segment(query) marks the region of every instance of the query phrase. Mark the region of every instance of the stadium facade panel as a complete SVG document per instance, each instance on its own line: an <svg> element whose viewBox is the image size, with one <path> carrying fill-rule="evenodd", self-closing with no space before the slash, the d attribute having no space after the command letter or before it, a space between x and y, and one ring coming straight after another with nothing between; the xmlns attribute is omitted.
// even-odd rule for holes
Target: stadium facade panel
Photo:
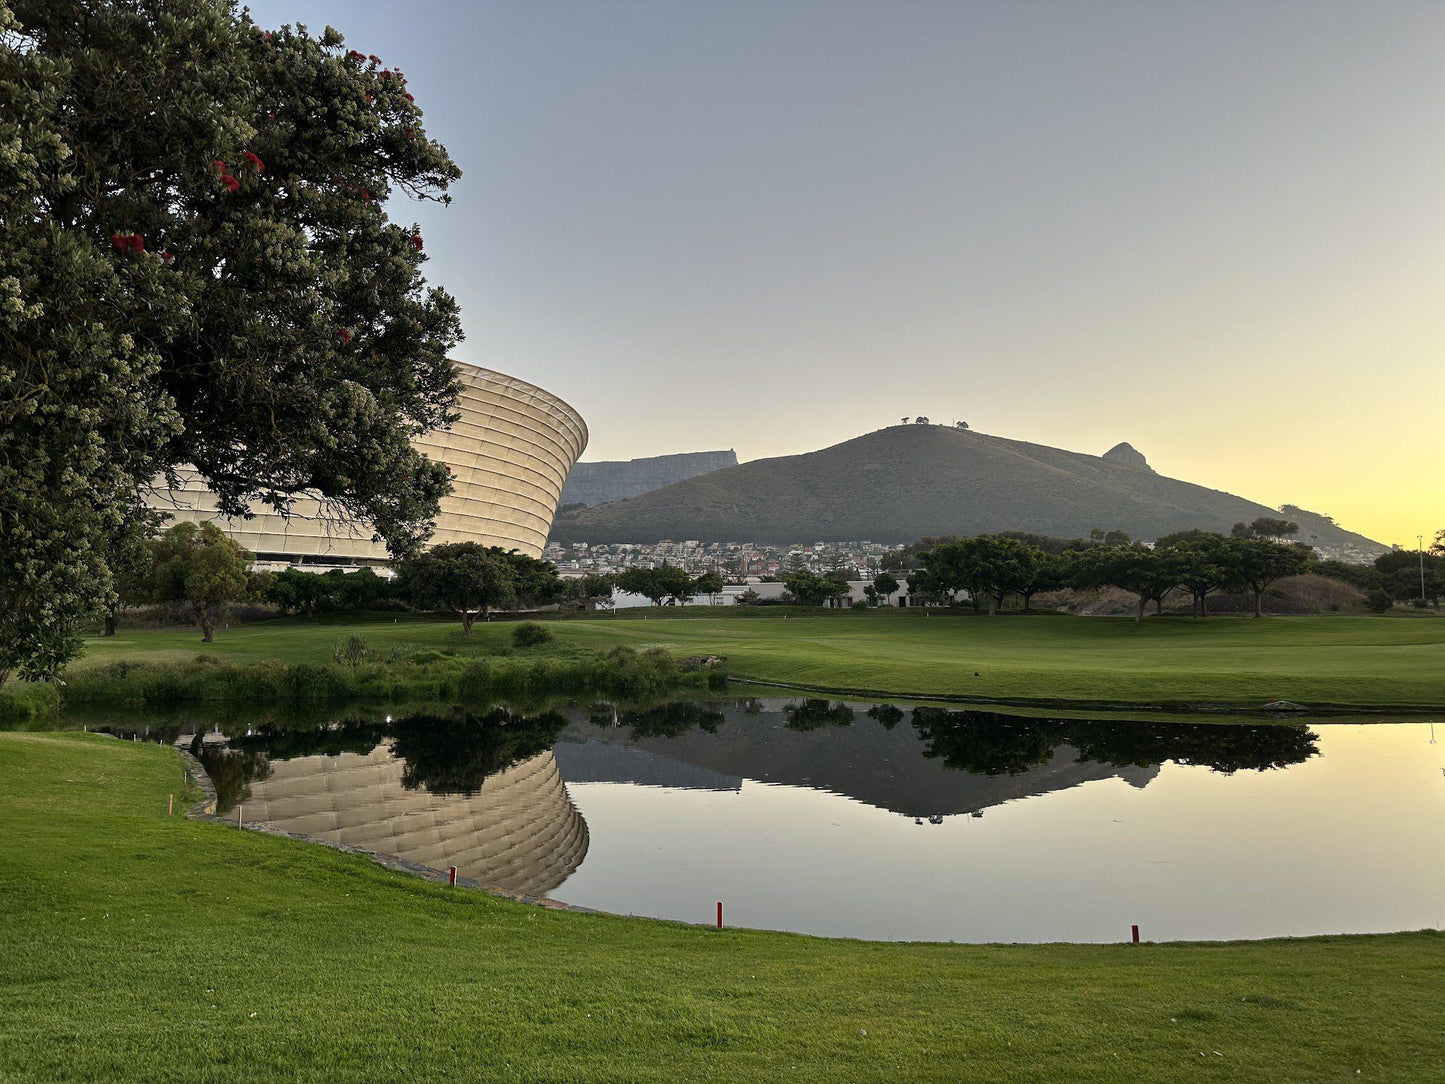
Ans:
<svg viewBox="0 0 1445 1084"><path fill-rule="evenodd" d="M460 389L456 410L459 417L450 429L430 432L417 439L415 446L430 458L451 467L453 491L442 499L430 544L472 541L541 556L566 477L588 443L586 423L572 407L551 393L519 379L470 364L457 363ZM225 517L219 513L218 501L194 470L182 469L180 487L155 492L149 503L172 517L172 522L216 522L228 535L256 555L258 567L292 565L346 568L390 563L385 545L374 540L371 525L339 517L314 498L299 497L287 516L257 506L248 518Z"/></svg>

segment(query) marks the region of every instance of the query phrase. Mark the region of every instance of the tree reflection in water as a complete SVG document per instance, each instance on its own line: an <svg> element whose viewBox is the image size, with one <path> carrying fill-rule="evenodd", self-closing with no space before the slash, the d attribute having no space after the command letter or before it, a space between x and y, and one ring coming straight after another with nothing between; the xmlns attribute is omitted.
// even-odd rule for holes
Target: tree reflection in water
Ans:
<svg viewBox="0 0 1445 1084"><path fill-rule="evenodd" d="M917 707L911 715L914 728L925 743L924 756L939 759L949 768L985 775L1019 774L1049 762L1060 745L1074 749L1080 760L1122 766L1150 767L1167 761L1208 767L1221 773L1278 768L1302 762L1317 754L1318 735L1303 725L1267 725L1092 721L1018 718L990 712L956 711L933 707Z"/></svg>
<svg viewBox="0 0 1445 1084"><path fill-rule="evenodd" d="M408 789L424 788L434 794L476 794L486 778L552 748L567 725L567 719L556 711L526 717L500 707L480 716L459 712L449 715L413 715L392 724L393 754L406 762L401 782Z"/></svg>
<svg viewBox="0 0 1445 1084"><path fill-rule="evenodd" d="M654 737L671 738L680 736L695 728L714 735L724 721L724 714L713 705L698 702L682 701L621 712L617 717L617 724L629 729L631 737L635 739Z"/></svg>
<svg viewBox="0 0 1445 1084"><path fill-rule="evenodd" d="M797 704L786 705L784 709L788 729L803 732L834 726L848 726L854 721L855 715L853 708L844 703L837 703L822 699L808 698Z"/></svg>

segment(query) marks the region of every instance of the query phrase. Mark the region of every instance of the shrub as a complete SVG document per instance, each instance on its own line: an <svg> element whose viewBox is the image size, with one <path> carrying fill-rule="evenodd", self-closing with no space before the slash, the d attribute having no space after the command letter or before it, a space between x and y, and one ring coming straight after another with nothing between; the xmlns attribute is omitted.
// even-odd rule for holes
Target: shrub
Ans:
<svg viewBox="0 0 1445 1084"><path fill-rule="evenodd" d="M1366 593L1366 605L1372 612L1381 613L1389 611L1393 606L1393 599L1389 593L1381 588L1374 588Z"/></svg>
<svg viewBox="0 0 1445 1084"><path fill-rule="evenodd" d="M358 635L352 634L339 640L333 658L335 662L355 666L366 660L370 654L364 638Z"/></svg>
<svg viewBox="0 0 1445 1084"><path fill-rule="evenodd" d="M531 647L552 641L554 637L552 630L543 624L528 621L516 625L512 631L512 641L518 647Z"/></svg>

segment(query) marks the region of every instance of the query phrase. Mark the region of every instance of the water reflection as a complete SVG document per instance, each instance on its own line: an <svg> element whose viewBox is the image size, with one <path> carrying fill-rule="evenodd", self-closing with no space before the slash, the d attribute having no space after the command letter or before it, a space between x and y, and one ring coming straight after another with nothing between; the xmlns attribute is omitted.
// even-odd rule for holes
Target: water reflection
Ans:
<svg viewBox="0 0 1445 1084"><path fill-rule="evenodd" d="M1321 829L1352 806L1367 824L1381 797L1395 798L1396 780L1377 750L1398 749L1404 729L1269 723L1201 723L1035 718L938 706L868 705L811 697L631 705L598 703L530 711L426 707L389 716L353 711L320 719L227 720L209 729L186 717L146 727L195 748L217 784L223 810L244 803L246 820L445 867L495 887L609 910L696 919L698 903L724 897L740 923L857 936L980 939L1110 939L1126 913L1147 917L1155 937L1177 920L1176 937L1253 936L1415 926L1437 888L1385 844L1404 835L1394 819L1359 853ZM1434 791L1419 790L1405 817L1410 823L1445 812ZM1357 900L1354 885L1379 885Z"/></svg>

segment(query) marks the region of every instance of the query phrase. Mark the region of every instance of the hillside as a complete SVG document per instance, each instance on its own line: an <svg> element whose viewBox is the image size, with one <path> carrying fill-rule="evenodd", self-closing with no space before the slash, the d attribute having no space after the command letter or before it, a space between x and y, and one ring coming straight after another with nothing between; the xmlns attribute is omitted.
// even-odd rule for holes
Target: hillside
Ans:
<svg viewBox="0 0 1445 1084"><path fill-rule="evenodd" d="M911 542L928 535L984 533L1015 529L1068 537L1087 536L1092 528L1121 529L1144 541L1175 530L1199 526L1227 533L1234 523L1279 513L1264 505L1105 458L943 426L903 425L879 430L812 453L754 461L705 474L633 498L569 512L556 518L551 537L558 542L653 542L664 538L782 543L865 539L885 543ZM1314 516L1301 539L1331 550L1383 551L1386 547Z"/></svg>
<svg viewBox="0 0 1445 1084"><path fill-rule="evenodd" d="M560 502L561 507L578 504L588 506L632 497L709 472L738 465L736 453L730 450L684 453L620 461L579 462L575 464L567 478Z"/></svg>

